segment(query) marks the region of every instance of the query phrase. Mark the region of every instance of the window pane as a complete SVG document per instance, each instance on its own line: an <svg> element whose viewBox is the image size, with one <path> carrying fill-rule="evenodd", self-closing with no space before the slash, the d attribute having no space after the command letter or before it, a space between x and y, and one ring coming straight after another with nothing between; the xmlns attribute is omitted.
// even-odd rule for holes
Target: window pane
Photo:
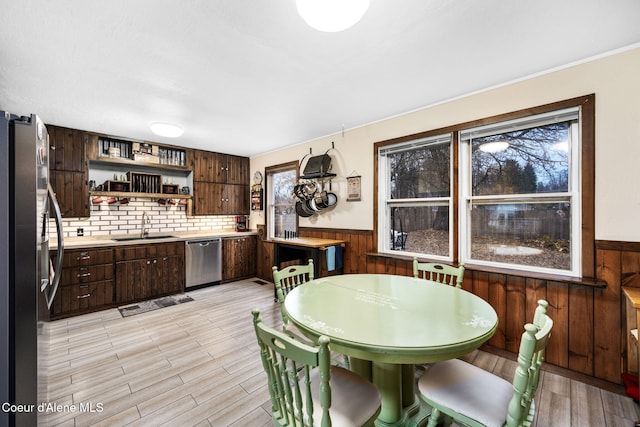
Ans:
<svg viewBox="0 0 640 427"><path fill-rule="evenodd" d="M296 221L295 210L293 206L280 205L274 207L274 232L273 237L278 237L285 238L285 231L290 232L296 232Z"/></svg>
<svg viewBox="0 0 640 427"><path fill-rule="evenodd" d="M471 229L473 230L471 238L471 258L477 260L524 265L554 269L571 270L570 242L571 230L570 231L571 215L570 203L537 203L535 204L498 204L474 205L471 211Z"/></svg>
<svg viewBox="0 0 640 427"><path fill-rule="evenodd" d="M472 139L472 196L514 194L531 194L569 191L569 121L555 124L526 129Z"/></svg>
<svg viewBox="0 0 640 427"><path fill-rule="evenodd" d="M286 170L278 172L269 175L270 181L270 212L272 216L270 221L272 228L269 233L271 237L285 237L285 231L290 232L297 232L297 226L295 208L295 201L292 194L296 179L296 170Z"/></svg>
<svg viewBox="0 0 640 427"><path fill-rule="evenodd" d="M392 199L426 198L431 197L448 197L450 193L450 143L445 144L439 144L422 147L414 150L388 154L389 162L389 174L391 194Z"/></svg>
<svg viewBox="0 0 640 427"><path fill-rule="evenodd" d="M390 235L391 243L389 249L393 250L418 253L430 255L449 256L449 206L441 204L428 206L410 207L391 207L391 231Z"/></svg>

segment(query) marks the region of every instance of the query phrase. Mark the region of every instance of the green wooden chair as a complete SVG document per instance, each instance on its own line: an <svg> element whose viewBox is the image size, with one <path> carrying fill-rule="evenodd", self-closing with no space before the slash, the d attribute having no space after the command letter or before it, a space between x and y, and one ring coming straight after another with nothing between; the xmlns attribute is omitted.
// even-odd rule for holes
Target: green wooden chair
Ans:
<svg viewBox="0 0 640 427"><path fill-rule="evenodd" d="M445 284L454 285L461 289L464 275L464 264L460 264L458 268L447 265L436 263L419 263L416 257L413 258L413 273L414 277L435 281Z"/></svg>
<svg viewBox="0 0 640 427"><path fill-rule="evenodd" d="M296 265L288 266L280 270L275 266L272 267L274 283L276 290L277 299L281 306L281 314L283 321L283 328L284 332L306 342L308 344L313 344L294 324L290 322L282 308L286 295L293 289L301 284L305 283L314 279L314 264L312 259L309 259L307 265ZM344 355L344 367L348 368L350 364L348 356Z"/></svg>
<svg viewBox="0 0 640 427"><path fill-rule="evenodd" d="M346 369L330 364L329 338L321 335L318 346L310 346L288 335L271 328L263 323L258 309L252 311L254 325L264 369L267 375L269 392L271 398L273 425L278 426L372 426L381 409L381 397L376 387L368 381Z"/></svg>
<svg viewBox="0 0 640 427"><path fill-rule="evenodd" d="M433 408L428 427L435 427L442 413L447 418L452 418L459 424L470 426L512 427L519 426L531 426L535 413L534 396L538 385L540 368L544 360L544 354L554 322L546 315L547 301L539 300L533 323L525 325L519 350L518 363L512 383L470 364L458 359L434 363L419 380L418 387L422 399Z"/></svg>
<svg viewBox="0 0 640 427"><path fill-rule="evenodd" d="M276 290L277 301L281 304L281 313L283 321L283 327L286 332L290 332L299 337L303 337L299 330L291 323L282 309L282 305L287 294L292 290L301 284L305 283L314 279L314 264L312 259L309 259L308 265L296 265L288 266L280 270L275 266L272 267L274 283Z"/></svg>

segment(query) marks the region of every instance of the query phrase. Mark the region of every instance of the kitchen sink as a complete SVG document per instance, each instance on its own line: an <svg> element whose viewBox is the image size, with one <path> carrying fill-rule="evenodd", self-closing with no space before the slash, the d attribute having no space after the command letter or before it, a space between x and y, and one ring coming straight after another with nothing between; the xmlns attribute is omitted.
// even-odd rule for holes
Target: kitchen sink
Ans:
<svg viewBox="0 0 640 427"><path fill-rule="evenodd" d="M127 241L142 240L151 240L160 239L173 238L176 236L168 235L155 235L151 236L142 237L138 236L131 236L118 238L114 238L110 239L119 242Z"/></svg>

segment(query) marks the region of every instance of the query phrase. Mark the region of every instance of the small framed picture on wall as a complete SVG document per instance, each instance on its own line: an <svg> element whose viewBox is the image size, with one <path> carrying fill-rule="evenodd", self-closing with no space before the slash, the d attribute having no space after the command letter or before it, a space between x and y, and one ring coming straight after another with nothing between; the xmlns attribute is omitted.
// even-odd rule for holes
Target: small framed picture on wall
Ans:
<svg viewBox="0 0 640 427"><path fill-rule="evenodd" d="M346 178L347 182L347 191L348 189L347 201L361 201L361 176L350 176Z"/></svg>

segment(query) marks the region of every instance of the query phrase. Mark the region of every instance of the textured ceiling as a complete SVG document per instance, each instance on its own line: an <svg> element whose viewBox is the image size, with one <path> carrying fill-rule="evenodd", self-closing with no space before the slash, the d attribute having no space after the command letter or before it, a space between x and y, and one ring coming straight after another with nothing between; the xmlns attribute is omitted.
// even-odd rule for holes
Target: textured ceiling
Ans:
<svg viewBox="0 0 640 427"><path fill-rule="evenodd" d="M371 0L371 7L359 24L341 33L323 33L308 27L297 14L294 0L172 0L0 0L0 108L21 115L37 112L47 123L135 138L249 156L292 145L385 118L618 49L640 42L640 0L541 0L535 1L501 0ZM171 139L154 136L147 126L156 120L180 124L185 130L183 137Z"/></svg>

